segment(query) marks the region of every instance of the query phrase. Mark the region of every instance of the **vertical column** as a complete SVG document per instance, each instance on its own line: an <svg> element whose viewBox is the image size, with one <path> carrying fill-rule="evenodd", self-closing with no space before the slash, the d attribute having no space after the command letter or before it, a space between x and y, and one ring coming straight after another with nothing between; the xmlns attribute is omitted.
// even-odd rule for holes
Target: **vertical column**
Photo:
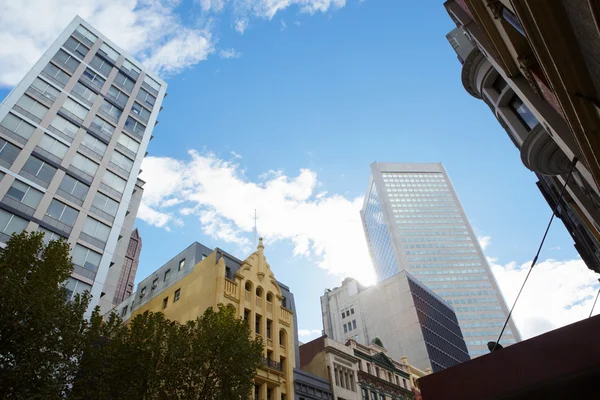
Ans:
<svg viewBox="0 0 600 400"><path fill-rule="evenodd" d="M262 383L260 386L259 400L267 400L267 385L266 383Z"/></svg>

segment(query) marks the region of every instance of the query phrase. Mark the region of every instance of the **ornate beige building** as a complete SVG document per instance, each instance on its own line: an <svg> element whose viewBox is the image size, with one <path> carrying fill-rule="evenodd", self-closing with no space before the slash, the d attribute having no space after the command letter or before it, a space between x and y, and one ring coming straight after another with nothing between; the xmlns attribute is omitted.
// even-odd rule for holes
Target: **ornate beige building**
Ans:
<svg viewBox="0 0 600 400"><path fill-rule="evenodd" d="M293 308L293 298L287 287L276 281L264 254L264 246L261 237L257 250L242 261L219 249L211 250L196 242L140 283L137 292L114 309L127 320L146 311L163 312L168 319L183 323L201 316L208 307L215 307L219 304L231 305L236 308L238 316L248 321L253 336L262 337L265 345L263 365L257 370L252 398L258 400L290 400L294 398L293 369L295 362L294 314L288 307Z"/></svg>
<svg viewBox="0 0 600 400"><path fill-rule="evenodd" d="M363 345L351 339L344 344L323 336L300 346L300 363L302 369L322 378L329 379L334 399L357 400L398 400L411 399L419 395L416 380L432 371L422 371L408 364L408 359L404 356L400 362L390 358L382 344L378 339L368 346Z"/></svg>

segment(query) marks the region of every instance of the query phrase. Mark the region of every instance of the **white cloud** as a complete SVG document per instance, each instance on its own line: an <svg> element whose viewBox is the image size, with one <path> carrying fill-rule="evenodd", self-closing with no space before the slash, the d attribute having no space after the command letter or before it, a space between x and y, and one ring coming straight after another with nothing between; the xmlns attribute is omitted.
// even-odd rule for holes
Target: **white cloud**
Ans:
<svg viewBox="0 0 600 400"><path fill-rule="evenodd" d="M242 157L242 156L234 151L231 151L230 153L233 157L237 159L241 159Z"/></svg>
<svg viewBox="0 0 600 400"><path fill-rule="evenodd" d="M149 207L142 202L139 208L137 217L143 220L149 224L159 227L169 228L165 225L172 220L172 216L170 214L159 212Z"/></svg>
<svg viewBox="0 0 600 400"><path fill-rule="evenodd" d="M294 25L299 26L297 27L301 26L301 22L299 21L294 21Z"/></svg>
<svg viewBox="0 0 600 400"><path fill-rule="evenodd" d="M315 329L309 330L305 329L301 329L299 330L298 331L298 335L301 336L308 336L321 335L322 331L319 329Z"/></svg>
<svg viewBox="0 0 600 400"><path fill-rule="evenodd" d="M247 28L249 24L248 18L237 18L234 23L234 28L238 33L243 34Z"/></svg>
<svg viewBox="0 0 600 400"><path fill-rule="evenodd" d="M550 259L536 264L527 282L513 313L513 317L520 332L524 339L532 337L588 317L599 286L597 279L599 275L588 269L583 260L557 261ZM531 262L519 265L513 262L503 266L496 263L495 259L488 259L508 306L511 307L530 267ZM600 309L596 309L595 314L600 313Z"/></svg>
<svg viewBox="0 0 600 400"><path fill-rule="evenodd" d="M491 241L491 237L489 236L485 236L481 237L478 237L478 240L482 250L486 250L486 248L490 245Z"/></svg>
<svg viewBox="0 0 600 400"><path fill-rule="evenodd" d="M169 227L173 216L162 209L164 199L181 199L179 214L189 217L193 215L197 217L205 233L217 238L250 250L250 242L247 237L252 234L254 226L254 209L258 214L258 232L269 241L285 240L293 244L293 256L303 256L315 261L317 265L331 273L343 276L352 276L366 283L373 283L374 277L360 219L359 211L362 204L362 197L351 199L335 194L328 194L318 191L317 173L304 168L294 176L285 175L282 171L271 171L254 182L247 178L238 164L218 158L213 154L201 154L190 150L188 160L180 161L164 157L146 157L143 163L143 178L146 182L143 202L144 206L160 215L160 219L146 210L139 215L141 219L158 226Z"/></svg>
<svg viewBox="0 0 600 400"><path fill-rule="evenodd" d="M113 41L144 63L164 76L179 72L204 59L213 51L210 32L185 26L175 11L180 1L174 0L161 2L149 0L115 0L110 2L98 0L22 0L18 1L3 1L0 7L0 57L3 61L0 65L0 86L13 86L19 81L60 33L76 15L80 15Z"/></svg>
<svg viewBox="0 0 600 400"><path fill-rule="evenodd" d="M287 28L287 24L286 23L282 18L281 22L281 26L280 30L283 31Z"/></svg>
<svg viewBox="0 0 600 400"><path fill-rule="evenodd" d="M230 59L237 58L241 57L242 54L241 53L236 51L236 50L232 48L230 49L222 49L219 54L221 59Z"/></svg>

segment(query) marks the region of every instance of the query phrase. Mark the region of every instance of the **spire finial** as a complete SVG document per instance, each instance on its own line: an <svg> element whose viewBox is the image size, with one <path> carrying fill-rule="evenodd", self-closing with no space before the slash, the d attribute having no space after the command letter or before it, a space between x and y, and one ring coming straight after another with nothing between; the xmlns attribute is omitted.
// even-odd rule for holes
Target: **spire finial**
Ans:
<svg viewBox="0 0 600 400"><path fill-rule="evenodd" d="M264 249L263 238L261 237L259 237L259 242L257 248L261 248Z"/></svg>

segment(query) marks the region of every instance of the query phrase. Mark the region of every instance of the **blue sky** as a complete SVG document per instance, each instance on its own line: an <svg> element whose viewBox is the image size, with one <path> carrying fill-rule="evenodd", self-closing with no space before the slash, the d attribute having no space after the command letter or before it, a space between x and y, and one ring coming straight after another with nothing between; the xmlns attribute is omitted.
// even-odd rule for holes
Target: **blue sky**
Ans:
<svg viewBox="0 0 600 400"><path fill-rule="evenodd" d="M137 225L144 240L138 282L194 241L220 247L242 258L253 250L253 214L258 209L258 233L265 236L268 261L277 279L287 284L295 295L301 340L311 339L322 326L319 299L325 288L338 286L347 274L369 281L371 271L358 214L369 176L369 164L375 161L406 162L443 162L476 233L486 241L485 251L508 300L513 297L526 271L523 265L532 259L551 212L535 185L535 176L523 166L517 150L484 103L470 96L461 85L461 66L445 36L454 26L440 1L407 2L394 0L283 0L164 2L160 9L145 3L87 1L82 4L70 1L32 48L13 49L19 39L42 29L20 5L5 3L20 26L14 41L0 49L24 56L22 64L0 66L0 98L6 95L16 76L31 63L76 13L92 22L98 29L160 71L170 86L143 168L147 189ZM594 278L579 259L568 233L557 219L541 255L542 263L517 315L517 323L527 337L587 316L595 293ZM159 37L147 27L155 20L185 32L185 38L167 28ZM112 16L132 16L121 27L114 23Z"/></svg>

